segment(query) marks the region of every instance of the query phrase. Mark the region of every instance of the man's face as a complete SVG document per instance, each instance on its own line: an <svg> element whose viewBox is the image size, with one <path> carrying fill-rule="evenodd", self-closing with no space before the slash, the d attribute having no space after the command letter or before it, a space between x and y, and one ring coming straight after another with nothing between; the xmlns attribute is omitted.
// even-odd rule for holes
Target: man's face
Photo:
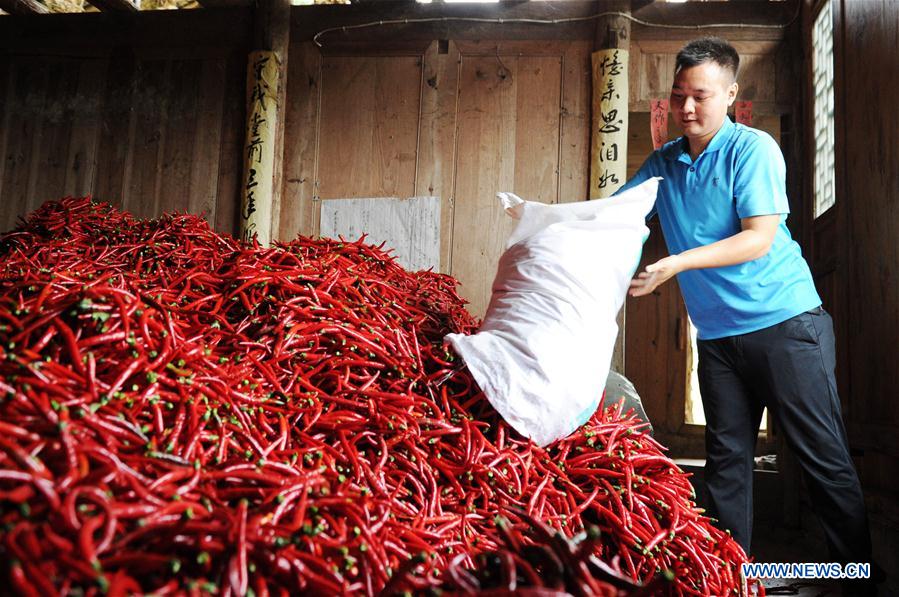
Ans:
<svg viewBox="0 0 899 597"><path fill-rule="evenodd" d="M698 139L711 138L721 126L727 116L727 109L735 100L738 86L733 80L731 73L714 62L706 62L693 67L684 68L675 75L670 98L671 112L677 124L688 139Z"/></svg>

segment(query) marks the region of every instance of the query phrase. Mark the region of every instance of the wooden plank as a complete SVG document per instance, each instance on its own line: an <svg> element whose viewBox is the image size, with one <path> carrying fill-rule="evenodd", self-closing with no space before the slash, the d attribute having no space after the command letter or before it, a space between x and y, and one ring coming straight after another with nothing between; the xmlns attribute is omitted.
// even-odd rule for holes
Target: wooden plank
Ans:
<svg viewBox="0 0 899 597"><path fill-rule="evenodd" d="M310 40L318 33L331 28L338 28L319 37L326 53L329 48L355 42L369 42L373 47L396 40L425 40L429 42L434 39L473 40L506 39L592 39L594 28L592 20L552 24L517 23L514 19L539 19L547 21L577 17L588 17L597 11L593 1L572 0L564 2L504 2L499 4L485 5L478 3L452 5L448 4L425 4L394 2L382 2L344 6L306 6L293 8L294 15L291 35L294 40ZM403 24L404 19L434 18L431 22ZM356 29L352 25L387 22L400 22ZM457 20L453 17L478 19L482 21ZM493 23L482 22L483 19L496 19Z"/></svg>
<svg viewBox="0 0 899 597"><path fill-rule="evenodd" d="M768 26L787 22L796 15L797 0L790 0L786 2L777 2L775 6L768 2L730 2L725 6L714 2L695 5L672 3L652 3L634 7L632 14L641 20L653 23L677 26L699 27L710 24L734 24L746 27L755 24ZM669 31L691 31L688 29L673 29Z"/></svg>
<svg viewBox="0 0 899 597"><path fill-rule="evenodd" d="M239 186L241 181L243 162L243 149L245 118L245 104L246 66L246 54L242 51L234 51L227 62L225 99L227 99L221 124L221 146L219 156L218 189L215 207L215 229L220 232L237 235L237 211L239 203ZM239 102L230 98L242 98Z"/></svg>
<svg viewBox="0 0 899 597"><path fill-rule="evenodd" d="M673 74L675 63L675 55L667 52L653 52L642 47L639 56L642 62L637 71L639 95L635 98L631 98L631 104L640 100L647 102L654 99L669 98L673 81Z"/></svg>
<svg viewBox="0 0 899 597"><path fill-rule="evenodd" d="M536 40L506 39L480 39L470 40L464 39L454 40L459 52L467 56L509 56L518 55L555 57L563 55L575 44L581 45L585 42L576 42L563 38L558 39Z"/></svg>
<svg viewBox="0 0 899 597"><path fill-rule="evenodd" d="M168 78L164 87L165 99L161 102L166 108L160 119L161 138L159 151L160 161L156 166L158 177L155 215L170 212L187 210L191 202L190 190L198 130L197 126L200 107L198 100L201 62L194 60L179 60L170 62Z"/></svg>
<svg viewBox="0 0 899 597"><path fill-rule="evenodd" d="M3 181L6 162L6 149L10 116L13 97L14 86L11 80L13 75L12 58L5 52L0 51L0 197L4 197ZM7 200L0 204L0 226L4 226L6 219ZM5 226L2 230L6 230Z"/></svg>
<svg viewBox="0 0 899 597"><path fill-rule="evenodd" d="M645 409L655 428L661 431L679 432L685 418L685 396L687 384L686 352L688 343L686 336L686 313L676 280L671 280L651 295L637 298L628 297L626 301L627 325L625 329L625 375L633 381L639 392ZM639 269L643 268L668 254L658 221L654 220L650 225L651 234L645 245Z"/></svg>
<svg viewBox="0 0 899 597"><path fill-rule="evenodd" d="M140 10L140 0L88 0L91 5L102 11L119 12L135 12Z"/></svg>
<svg viewBox="0 0 899 597"><path fill-rule="evenodd" d="M203 60L200 67L196 114L197 122L191 162L188 203L187 210L194 214L205 214L206 219L213 225L218 185L218 176L225 96L226 74L226 60Z"/></svg>
<svg viewBox="0 0 899 597"><path fill-rule="evenodd" d="M252 0L198 0L198 3L205 9L216 9L242 7L249 7L253 4Z"/></svg>
<svg viewBox="0 0 899 597"><path fill-rule="evenodd" d="M628 178L632 177L643 163L654 150L651 134L650 121L650 114L643 112L629 114L628 155ZM683 134L674 124L669 115L668 135L667 141L675 139Z"/></svg>
<svg viewBox="0 0 899 597"><path fill-rule="evenodd" d="M777 51L773 51L769 54L741 54L741 63L738 77L739 87L739 99L748 100L755 102L765 102L774 103L776 99L776 87L775 64L774 57Z"/></svg>
<svg viewBox="0 0 899 597"><path fill-rule="evenodd" d="M102 92L105 87L106 77L109 66L109 59L82 59L78 69L77 98L77 116L73 119L69 153L66 168L66 175L64 184L65 192L77 196L84 196L93 193L93 181L98 157L100 126L101 120Z"/></svg>
<svg viewBox="0 0 899 597"><path fill-rule="evenodd" d="M530 198L531 189L515 187L516 110L517 104L518 58L504 57L505 68L501 70L496 57L463 57L461 66L456 153L457 170L455 195L456 199L453 234L452 273L461 283L460 294L470 302L469 311L481 318L486 311L497 263L514 223L499 206L494 193L501 190L511 190Z"/></svg>
<svg viewBox="0 0 899 597"><path fill-rule="evenodd" d="M854 419L852 408L854 397L851 392L850 358L851 340L851 319L849 310L853 289L849 288L849 246L854 239L849 238L847 176L846 172L847 158L846 154L847 118L835 118L835 145L834 149L835 191L843 200L835 204L836 233L837 244L830 248L836 253L838 267L833 309L830 313L833 319L836 348L836 371L838 392L844 405L844 421L851 424ZM801 134L797 134L793 144L800 146L802 176L800 181L803 204L803 238L814 247L816 240L814 230L814 168L815 152L810 150L814 145L813 109L804 108L803 99L814 97L813 86L812 65L810 61L805 61L797 75L797 82L801 80L801 89L798 93L796 117ZM835 114L847 114L846 99L845 30L842 24L844 18L842 2L832 3L834 30L833 41L834 73L834 104ZM801 52L810 45L811 29L813 23L811 11L804 11L796 45ZM809 251L809 244L804 244L803 251Z"/></svg>
<svg viewBox="0 0 899 597"><path fill-rule="evenodd" d="M247 48L252 36L252 10L244 8L209 11L195 10L123 12L63 13L29 16L12 19L0 19L0 47L26 53L71 53L75 47L79 55L105 56L113 49L124 46L136 49L160 47L160 40L164 39L166 48L179 49L184 58L211 48L220 48L226 53L233 47Z"/></svg>
<svg viewBox="0 0 899 597"><path fill-rule="evenodd" d="M638 40L632 44L631 58L633 62L629 71L631 96L629 104L631 112L645 112L649 110L649 100L668 97L673 80L676 54L688 39L672 40ZM778 77L775 61L780 45L777 41L734 41L733 45L741 55L741 67L738 79L740 84L740 99L752 100L754 114L783 114L794 110L789 99L778 100L777 88L781 81Z"/></svg>
<svg viewBox="0 0 899 597"><path fill-rule="evenodd" d="M130 175L125 178L124 187L123 208L139 217L150 218L159 216L159 197L160 171L166 131L163 126L168 108L170 97L166 89L170 74L171 61L145 61L140 63L136 75L136 91L133 98L133 114L128 155L127 159L130 163Z"/></svg>
<svg viewBox="0 0 899 597"><path fill-rule="evenodd" d="M875 422L854 420L845 425L852 445L866 451L879 451L899 459L899 437L896 433L895 423L887 421Z"/></svg>
<svg viewBox="0 0 899 597"><path fill-rule="evenodd" d="M323 62L322 130L320 143L319 194L322 198L377 197L409 197L414 193L414 185L421 75L421 58L404 57L372 58L326 57Z"/></svg>
<svg viewBox="0 0 899 597"><path fill-rule="evenodd" d="M42 202L37 196L38 173L40 169L41 143L45 127L50 128L44 114L48 104L48 99L51 94L50 88L53 82L53 78L56 65L50 60L42 60L45 77L35 91L37 95L36 101L25 106L26 112L30 113L35 123L30 138L22 140L29 145L29 157L27 169L23 177L25 181L23 214L29 213L38 207Z"/></svg>
<svg viewBox="0 0 899 597"><path fill-rule="evenodd" d="M805 69L802 62L794 57L802 52L802 32L801 21L796 21L786 32L784 41L778 44L773 50L774 56L776 103L796 105L801 102L805 79Z"/></svg>
<svg viewBox="0 0 899 597"><path fill-rule="evenodd" d="M372 39L365 37L351 37L347 33L343 39L337 40L337 43L332 43L333 39L321 47L315 46L323 56L366 56L370 57L385 56L421 56L433 40L434 35L427 39L412 39L402 36L394 36ZM313 42L303 38L302 43Z"/></svg>
<svg viewBox="0 0 899 597"><path fill-rule="evenodd" d="M96 198L119 207L123 205L125 180L129 177L131 162L129 156L132 116L132 96L136 87L132 84L135 76L136 63L132 52L124 48L111 55L104 89L96 166L92 187Z"/></svg>
<svg viewBox="0 0 899 597"><path fill-rule="evenodd" d="M284 181L284 158L285 126L287 103L287 74L289 67L289 52L286 46L289 46L289 40L285 40L285 46L281 54L282 58L278 96L278 122L275 135L275 157L270 232L272 240L277 240L277 232L280 226L280 216L282 208L282 197ZM288 32L290 28L285 28Z"/></svg>
<svg viewBox="0 0 899 597"><path fill-rule="evenodd" d="M419 144L415 196L438 196L441 200L441 246L440 271L446 273L452 272L453 231L455 204L455 140L461 58L458 47L454 42L447 42L445 52L440 51L440 42L433 42L424 57L424 70L421 94L421 106Z"/></svg>
<svg viewBox="0 0 899 597"><path fill-rule="evenodd" d="M585 200L588 196L589 175L590 127L590 95L592 71L590 61L592 42L584 41L571 44L563 56L563 70L560 155L559 163L560 173L559 201L564 202Z"/></svg>
<svg viewBox="0 0 899 597"><path fill-rule="evenodd" d="M2 229L7 230L13 227L20 216L25 216L29 209L30 197L29 183L36 149L36 144L42 123L41 116L45 99L49 73L49 66L46 61L36 58L19 58L12 63L10 101L5 129L7 137L4 159L5 165L2 184L5 216Z"/></svg>
<svg viewBox="0 0 899 597"><path fill-rule="evenodd" d="M452 274L461 281L460 293L471 302L469 309L479 317L485 313L498 260L514 223L497 204L495 193L500 190L511 190L530 200L557 202L559 189L559 152L561 120L562 57L501 56L463 57L460 81L456 154L456 200L453 231Z"/></svg>
<svg viewBox="0 0 899 597"><path fill-rule="evenodd" d="M562 63L561 57L546 57L520 56L517 61L516 106L516 131L514 153L514 190L530 200L551 203L559 203L559 165L560 151Z"/></svg>
<svg viewBox="0 0 899 597"><path fill-rule="evenodd" d="M680 433L685 420L689 343L687 335L686 311L675 279L662 286L649 296L636 298L628 297L625 304L627 323L624 331L625 375L635 383L650 419L660 432ZM630 113L629 118L628 155L628 178L632 177L653 150L649 113ZM644 246L640 269L668 254L659 223L657 218L650 223L651 235ZM669 123L668 140L674 139L681 134Z"/></svg>
<svg viewBox="0 0 899 597"><path fill-rule="evenodd" d="M285 107L284 177L280 217L277 238L286 241L292 240L299 234L310 236L315 234L315 221L318 204L315 200L316 186L315 170L319 132L319 103L320 99L322 58L316 46L310 42L291 44L288 66L287 87L287 101Z"/></svg>
<svg viewBox="0 0 899 597"><path fill-rule="evenodd" d="M799 8L797 0L789 0L785 2L714 2L664 3L656 2L643 6L634 6L633 16L656 26L647 26L636 21L632 27L633 39L639 41L651 39L668 40L687 40L710 35L719 36L731 41L754 40L778 40L784 37L784 27L768 27L772 25L785 25L795 18ZM721 27L732 23L733 27ZM704 26L715 24L714 28ZM754 28L750 25L763 25Z"/></svg>
<svg viewBox="0 0 899 597"><path fill-rule="evenodd" d="M77 117L78 99L76 93L79 69L76 61L56 59L49 61L48 82L43 111L37 116L42 123L40 133L35 140L35 153L31 168L29 184L29 211L37 208L45 201L58 199L71 193L65 187L73 122Z"/></svg>
<svg viewBox="0 0 899 597"><path fill-rule="evenodd" d="M638 46L645 52L651 53L676 55L685 44L697 37L691 34L677 39L636 39L631 43ZM778 40L752 39L750 40L728 40L741 56L750 54L773 55L782 42Z"/></svg>
<svg viewBox="0 0 899 597"><path fill-rule="evenodd" d="M566 1L562 2L507 2L489 5L473 4L466 5L394 3L381 2L338 7L330 6L294 7L293 38L306 40L327 29L337 28L319 38L325 48L366 40L374 46L397 39L432 39L476 40L483 39L590 40L594 38L595 24L591 17L597 13L596 2ZM781 39L784 34L782 29L743 27L744 24L772 25L786 23L796 14L797 0L786 2L729 3L721 6L714 2L679 5L657 3L634 9L634 15L657 25L685 25L691 29L678 29L633 25L633 38L689 39L709 34L722 35L729 39L749 40L758 39ZM561 20L586 16L580 21L537 24L516 22L515 19ZM494 23L453 20L449 17L472 17L480 19L496 19ZM404 19L429 18L437 19L432 22L403 24ZM702 25L733 23L736 27L723 29L702 27ZM351 26L366 23L376 23L372 27L357 29ZM400 21L385 25L380 22Z"/></svg>
<svg viewBox="0 0 899 597"><path fill-rule="evenodd" d="M0 0L0 8L8 14L17 15L33 15L46 14L50 11L47 7L36 0Z"/></svg>
<svg viewBox="0 0 899 597"><path fill-rule="evenodd" d="M899 294L899 244L895 240L899 235L899 156L893 133L899 126L894 100L899 90L899 63L895 58L899 35L894 6L889 2L844 2L841 20L845 33L843 41L843 109L836 112L838 120L845 120L845 196L836 198L848 215L848 278L844 279L852 294L847 297L849 306L849 368L853 421L889 421L894 427L899 419L899 407L895 398L899 384L899 369L895 365L895 350L887 348L899 335L899 311L896 298ZM889 55L893 58L883 63L879 57Z"/></svg>

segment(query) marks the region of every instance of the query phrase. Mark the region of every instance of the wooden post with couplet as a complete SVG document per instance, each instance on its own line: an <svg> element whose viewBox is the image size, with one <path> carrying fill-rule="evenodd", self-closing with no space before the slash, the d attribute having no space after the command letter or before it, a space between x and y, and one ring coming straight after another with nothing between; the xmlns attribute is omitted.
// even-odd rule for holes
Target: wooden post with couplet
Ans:
<svg viewBox="0 0 899 597"><path fill-rule="evenodd" d="M627 175L628 93L628 55L630 35L630 20L616 14L610 14L597 19L594 45L596 49L592 55L592 119L589 198L593 199L609 197L624 183ZM630 2L626 0L617 2L604 2L599 4L603 13L616 13L630 14Z"/></svg>
<svg viewBox="0 0 899 597"><path fill-rule="evenodd" d="M277 228L277 215L280 209L281 178L283 153L284 103L290 20L290 0L260 0L256 8L255 21L254 48L248 59L247 108L247 121L244 151L244 170L241 189L241 202L239 218L240 234L245 240L255 235L261 244L266 245L272 240L272 230Z"/></svg>
<svg viewBox="0 0 899 597"><path fill-rule="evenodd" d="M631 32L629 19L619 14L609 14L597 18L592 59L592 113L589 199L599 199L609 197L625 183L627 175L627 146L629 99L628 64L628 54ZM625 370L625 337L626 309L623 305L617 319L619 330L612 357L611 368L623 374ZM598 13L617 13L630 14L630 0L596 2Z"/></svg>

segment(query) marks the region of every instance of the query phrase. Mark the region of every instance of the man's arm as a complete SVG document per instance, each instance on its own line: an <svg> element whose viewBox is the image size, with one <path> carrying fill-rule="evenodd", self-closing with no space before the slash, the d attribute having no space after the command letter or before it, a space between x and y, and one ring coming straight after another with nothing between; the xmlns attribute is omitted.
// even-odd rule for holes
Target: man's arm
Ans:
<svg viewBox="0 0 899 597"><path fill-rule="evenodd" d="M646 267L630 284L630 295L635 297L649 295L660 285L677 274L687 270L730 266L757 259L767 254L773 242L781 218L780 214L749 217L741 220L741 232L727 238L708 245L691 249L682 253L664 258Z"/></svg>

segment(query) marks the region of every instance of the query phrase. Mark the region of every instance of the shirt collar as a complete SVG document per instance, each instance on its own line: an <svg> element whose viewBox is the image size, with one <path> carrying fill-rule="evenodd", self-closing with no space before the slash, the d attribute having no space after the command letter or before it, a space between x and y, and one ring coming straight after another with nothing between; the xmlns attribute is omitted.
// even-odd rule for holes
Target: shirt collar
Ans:
<svg viewBox="0 0 899 597"><path fill-rule="evenodd" d="M726 116L722 125L704 150L702 154L715 152L722 148L729 139L735 127L734 123ZM686 155L688 161L693 162L689 158L689 147L687 137L681 136L667 147L662 153L665 158L671 160L679 160L681 156Z"/></svg>

